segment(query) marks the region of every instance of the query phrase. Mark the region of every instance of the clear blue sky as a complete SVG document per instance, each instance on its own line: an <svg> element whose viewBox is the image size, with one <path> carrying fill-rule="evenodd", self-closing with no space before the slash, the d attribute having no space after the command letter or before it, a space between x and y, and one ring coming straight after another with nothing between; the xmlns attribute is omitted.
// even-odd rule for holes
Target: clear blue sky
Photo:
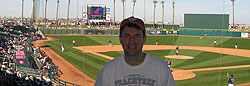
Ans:
<svg viewBox="0 0 250 86"><path fill-rule="evenodd" d="M175 22L178 23L183 23L184 19L184 13L196 13L217 14L221 14L223 13L230 14L230 23L232 23L232 5L231 0L175 0ZM23 0L1 0L0 3L0 15L1 17L5 16L8 17L20 17L21 15L21 1ZM250 6L250 0L236 0L235 3L235 23L246 24L250 24L250 10L249 12ZM111 16L113 16L113 1L115 0L79 0L79 12L78 17L81 17L81 13L82 7L84 7L86 1L86 4L103 4L111 8ZM145 0L145 12L146 22L152 22L153 20L153 0ZM164 0L166 2L165 5L165 17L164 22L171 22L172 20L172 1L174 0ZM48 0L47 18L55 18L56 16L56 1L58 0ZM144 17L144 0L137 0L135 10L135 16L143 19ZM32 1L34 0L24 0L24 16L26 17L30 17L32 13ZM68 0L60 0L59 17L63 17L66 18L67 13L67 4ZM122 4L121 0L116 0L116 20L121 21L122 17ZM76 18L77 14L77 0L71 0L70 11L70 17L72 18ZM156 22L161 21L162 11L162 6L160 2L163 0L157 0L158 1L156 9ZM132 0L126 0L125 12L125 16L128 17L132 15ZM45 0L40 0L43 1L40 5L44 5ZM40 16L44 18L44 14Z"/></svg>

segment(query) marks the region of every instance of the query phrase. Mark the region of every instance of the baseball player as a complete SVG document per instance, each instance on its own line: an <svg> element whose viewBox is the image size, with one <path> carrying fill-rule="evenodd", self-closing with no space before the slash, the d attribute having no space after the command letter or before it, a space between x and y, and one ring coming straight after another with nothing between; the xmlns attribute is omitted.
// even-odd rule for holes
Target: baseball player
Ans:
<svg viewBox="0 0 250 86"><path fill-rule="evenodd" d="M239 44L235 43L235 49L238 49L238 45Z"/></svg>
<svg viewBox="0 0 250 86"><path fill-rule="evenodd" d="M75 46L75 40L73 38L72 44L73 42L73 46Z"/></svg>
<svg viewBox="0 0 250 86"><path fill-rule="evenodd" d="M216 40L214 40L214 48L216 45Z"/></svg>
<svg viewBox="0 0 250 86"><path fill-rule="evenodd" d="M167 62L169 69L171 66L171 62L169 58L167 61Z"/></svg>
<svg viewBox="0 0 250 86"><path fill-rule="evenodd" d="M202 35L200 35L200 39L202 39Z"/></svg>
<svg viewBox="0 0 250 86"><path fill-rule="evenodd" d="M231 74L231 79L230 77L228 81L229 85L227 86L234 86L234 83L235 79L233 78L233 74Z"/></svg>
<svg viewBox="0 0 250 86"><path fill-rule="evenodd" d="M160 44L159 43L158 44L159 40L156 40L156 45Z"/></svg>
<svg viewBox="0 0 250 86"><path fill-rule="evenodd" d="M179 46L177 46L176 49L176 55L178 55Z"/></svg>
<svg viewBox="0 0 250 86"><path fill-rule="evenodd" d="M109 42L109 47L112 47L112 43L110 39Z"/></svg>
<svg viewBox="0 0 250 86"><path fill-rule="evenodd" d="M64 43L62 43L61 50L62 48L62 52L64 52Z"/></svg>

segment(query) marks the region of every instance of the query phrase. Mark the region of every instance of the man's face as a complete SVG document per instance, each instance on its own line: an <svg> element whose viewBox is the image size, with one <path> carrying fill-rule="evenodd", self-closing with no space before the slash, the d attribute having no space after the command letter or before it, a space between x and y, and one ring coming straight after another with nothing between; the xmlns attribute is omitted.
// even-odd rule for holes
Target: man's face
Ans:
<svg viewBox="0 0 250 86"><path fill-rule="evenodd" d="M120 43L121 43L124 50L124 54L127 55L133 56L142 53L143 44L144 44L146 40L146 36L144 37L143 38L143 34L142 30L139 30L135 28L131 27L129 27L125 26L123 31L119 39L120 39Z"/></svg>

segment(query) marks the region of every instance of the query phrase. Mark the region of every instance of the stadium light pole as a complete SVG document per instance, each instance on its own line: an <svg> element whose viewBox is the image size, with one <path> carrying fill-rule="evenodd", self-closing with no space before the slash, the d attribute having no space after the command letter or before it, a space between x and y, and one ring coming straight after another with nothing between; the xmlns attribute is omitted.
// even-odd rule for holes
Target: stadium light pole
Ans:
<svg viewBox="0 0 250 86"><path fill-rule="evenodd" d="M124 10L124 4L126 0L120 0L122 1L123 9L123 20L124 18L124 14L125 10L124 12L125 8Z"/></svg>
<svg viewBox="0 0 250 86"><path fill-rule="evenodd" d="M67 18L67 27L69 24L69 10L70 0L68 0L68 5Z"/></svg>
<svg viewBox="0 0 250 86"><path fill-rule="evenodd" d="M162 5L162 28L164 28L164 5L165 1L161 1Z"/></svg>
<svg viewBox="0 0 250 86"><path fill-rule="evenodd" d="M47 5L47 0L45 0L45 16L44 21L46 27L46 17Z"/></svg>
<svg viewBox="0 0 250 86"><path fill-rule="evenodd" d="M234 18L234 4L235 0L230 0L232 1L233 9L233 29L235 27Z"/></svg>
<svg viewBox="0 0 250 86"><path fill-rule="evenodd" d="M173 0L173 4L172 2L173 8L173 20L172 27L172 31L174 31L174 9L175 1Z"/></svg>
<svg viewBox="0 0 250 86"><path fill-rule="evenodd" d="M35 20L35 0L33 0L33 16L32 20L33 18L32 24L34 24Z"/></svg>
<svg viewBox="0 0 250 86"><path fill-rule="evenodd" d="M144 1L144 23L146 21L145 14L145 0Z"/></svg>
<svg viewBox="0 0 250 86"><path fill-rule="evenodd" d="M21 18L22 23L20 24L23 24L23 12L24 2L23 4L24 0L22 0L22 20Z"/></svg>
<svg viewBox="0 0 250 86"><path fill-rule="evenodd" d="M79 0L77 0L77 27L78 25L79 20L78 17L78 10L79 6L78 8L79 4Z"/></svg>
<svg viewBox="0 0 250 86"><path fill-rule="evenodd" d="M58 14L59 4L59 0L57 0L57 4L56 17L56 25L58 25Z"/></svg>
<svg viewBox="0 0 250 86"><path fill-rule="evenodd" d="M153 1L154 5L154 15L153 24L153 28L155 28L155 11L157 0L155 0Z"/></svg>
<svg viewBox="0 0 250 86"><path fill-rule="evenodd" d="M132 16L134 16L134 12L136 0L133 0L133 7Z"/></svg>

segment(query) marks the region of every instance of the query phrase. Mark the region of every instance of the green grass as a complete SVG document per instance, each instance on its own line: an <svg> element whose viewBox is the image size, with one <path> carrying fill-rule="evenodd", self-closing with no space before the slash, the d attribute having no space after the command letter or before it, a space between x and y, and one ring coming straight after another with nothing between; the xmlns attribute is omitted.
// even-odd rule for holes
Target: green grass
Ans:
<svg viewBox="0 0 250 86"><path fill-rule="evenodd" d="M59 41L62 42L65 44L71 44L70 46L72 46L72 42L74 39L76 42L76 46L90 46L103 45L107 45L109 44L109 40L111 40L113 45L118 45L120 44L118 36L50 36L61 40Z"/></svg>
<svg viewBox="0 0 250 86"><path fill-rule="evenodd" d="M105 63L110 60L88 53L84 53L79 50L72 48L72 40L75 39L76 41L76 46L87 46L104 45L108 45L108 41L111 40L113 45L120 45L119 38L118 36L51 36L60 40L55 41L45 42L46 45L50 46L50 48L61 56L84 73L93 79L96 79L100 70ZM223 54L202 51L192 50L180 50L180 54L195 57L194 59L188 60L183 60L175 59L172 61L173 65L172 67L183 69L193 69L202 68L219 67L220 57L221 55L221 62L222 62L221 66L229 66L242 65L249 64L250 58L243 57ZM217 43L216 47L234 48L234 43L237 42L240 49L246 49L250 50L249 42L250 44L250 39L232 38L207 37L203 37L201 40L199 36L195 37L195 36L186 37L188 36L147 36L147 40L145 44L148 45L155 45L155 40L159 40L159 45L169 45L192 46L196 46L213 47L213 41L217 39ZM188 80L176 81L177 85L178 86L218 86L218 78L219 76L218 71L204 71L202 72L195 72L197 75L197 77ZM246 69L242 68L243 69L238 69L222 70L221 73L223 75L224 71L233 72L231 73L237 74L236 79L237 84L249 82L249 78L247 78L246 74ZM166 55L174 55L176 50L147 50L143 51L161 58L167 60L163 57ZM123 51L112 51L108 52L97 52L99 53L107 55L112 57L116 57L123 54ZM221 79L220 84L223 86L227 85L226 79ZM65 46L65 51L63 54L61 51L61 43L63 42Z"/></svg>
<svg viewBox="0 0 250 86"><path fill-rule="evenodd" d="M102 58L102 57L87 53L82 53L82 51L72 48L72 45L70 44L65 43L64 46L65 44L65 52L61 52L61 48L60 43L59 41L51 41L43 43L47 45L48 45L50 49L51 49L61 56L66 60L69 62L84 73L86 74L93 79L96 79L98 75L99 72L105 63L109 61L108 59ZM60 67L60 63L59 65L56 65Z"/></svg>
<svg viewBox="0 0 250 86"><path fill-rule="evenodd" d="M172 67L182 69L193 69L206 68L219 67L220 65L220 58L221 60L221 66L227 66L244 65L248 65L250 61L250 58L243 57L239 56L229 55L217 53L203 51L191 50L179 50L180 53L178 54L182 55L191 56L195 58L193 59L184 60L182 59L171 59L172 63ZM158 57L162 59L167 60L167 59L163 57L169 55L174 55L175 50L147 50L143 52L145 52ZM114 58L119 56L122 55L123 52L121 51L112 51L108 52L99 52L99 53L113 57L115 57ZM221 59L220 57L221 54Z"/></svg>
<svg viewBox="0 0 250 86"><path fill-rule="evenodd" d="M228 74L226 73L233 74L235 79L235 84L239 84L248 83L250 82L249 79L250 81L250 68L239 68L237 69L231 69L221 70L205 71L195 72L196 76L196 77L191 79L185 80L177 80L176 82L176 86L228 86L228 84L227 80L228 80L226 75Z"/></svg>
<svg viewBox="0 0 250 86"><path fill-rule="evenodd" d="M201 40L199 36L147 36L147 40L145 44L146 45L155 45L155 41L158 40L160 45L171 45L190 46L198 46L209 47L213 47L213 41L216 40L217 42L216 48L217 47L230 48L234 48L234 45L236 41L238 44L238 48L241 49L249 49L250 51L250 46L247 44L250 43L250 39L240 38L230 38L212 37L204 37ZM51 36L61 40L60 41L67 44L72 44L72 40L75 39L76 41L76 46L87 46L104 45L108 45L108 41L111 40L113 45L120 45L119 37L117 36Z"/></svg>

